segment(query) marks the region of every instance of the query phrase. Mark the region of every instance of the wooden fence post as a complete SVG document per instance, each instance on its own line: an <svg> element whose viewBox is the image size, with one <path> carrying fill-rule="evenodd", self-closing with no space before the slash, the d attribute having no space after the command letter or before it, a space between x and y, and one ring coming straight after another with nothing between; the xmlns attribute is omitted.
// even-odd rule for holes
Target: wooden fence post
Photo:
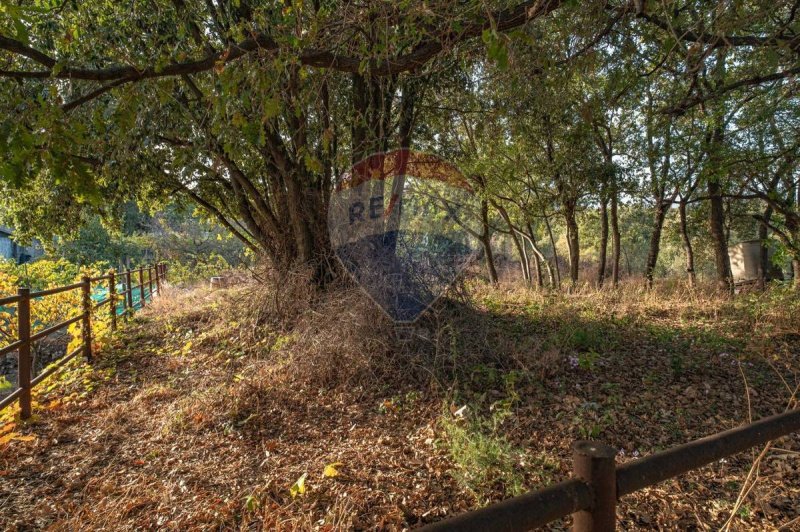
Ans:
<svg viewBox="0 0 800 532"><path fill-rule="evenodd" d="M129 268L125 273L126 283L126 287L127 291L126 296L127 301L126 310L127 310L126 317L129 317L129 313L133 313L133 287L132 283L131 272Z"/></svg>
<svg viewBox="0 0 800 532"><path fill-rule="evenodd" d="M145 298L144 275L143 277L143 267L140 267L138 270L139 285L140 299L141 308L144 308L146 303Z"/></svg>
<svg viewBox="0 0 800 532"><path fill-rule="evenodd" d="M82 279L82 309L83 313L82 326L82 333L83 351L84 355L88 361L92 361L92 352L91 315L92 311L91 294L91 283L89 275L84 275Z"/></svg>
<svg viewBox="0 0 800 532"><path fill-rule="evenodd" d="M587 483L591 488L594 499L594 505L588 510L580 511L573 514L573 532L603 532L615 530L617 493L616 486L616 468L615 463L616 449L598 442L584 441L578 441L573 444L573 475Z"/></svg>
<svg viewBox="0 0 800 532"><path fill-rule="evenodd" d="M149 265L147 271L148 277L149 293L151 303L153 300L153 278L152 271L153 267Z"/></svg>
<svg viewBox="0 0 800 532"><path fill-rule="evenodd" d="M31 348L29 340L31 331L30 316L30 288L19 287L18 292L19 300L17 310L18 332L18 340L22 342L18 350L18 359L17 386L22 390L19 397L20 415L22 419L27 419L31 417L32 411L31 383L32 371Z"/></svg>
<svg viewBox="0 0 800 532"><path fill-rule="evenodd" d="M160 271L161 266L160 264L156 264L154 269L155 271L156 290L158 295L160 296L161 294Z"/></svg>
<svg viewBox="0 0 800 532"><path fill-rule="evenodd" d="M116 330L117 326L117 318L116 283L115 275L114 270L110 270L109 275L109 287L110 313L110 325L112 331Z"/></svg>

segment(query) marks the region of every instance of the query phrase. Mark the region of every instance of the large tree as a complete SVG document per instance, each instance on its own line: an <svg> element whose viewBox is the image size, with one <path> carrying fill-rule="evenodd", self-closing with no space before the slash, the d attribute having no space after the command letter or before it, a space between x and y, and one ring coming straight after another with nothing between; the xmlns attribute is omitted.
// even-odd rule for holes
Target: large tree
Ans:
<svg viewBox="0 0 800 532"><path fill-rule="evenodd" d="M513 68L526 80L559 72L581 57L597 72L610 72L603 60L631 60L642 76L652 76L667 68L682 79L686 92L661 111L680 115L697 106L712 107L724 96L746 98L787 85L800 70L797 8L790 2L713 3L687 1L668 3L633 1L570 3L553 0L444 0L428 3L234 0L150 0L77 2L62 0L25 0L0 6L0 156L0 176L9 210L19 229L42 235L72 230L92 210L114 215L130 199L148 202L176 194L196 202L238 238L282 268L303 263L324 280L329 270L326 212L328 199L340 173L369 153L412 142L415 99L437 100L443 78L432 74L464 68L464 59L484 46L493 62ZM581 181L599 168L560 166L588 137L584 122L539 108L536 128L553 142L549 164L559 207L567 225L572 279L577 279L579 244L575 214L583 193ZM537 100L534 83L518 85L520 101ZM714 206L724 191L714 191L716 174L709 173ZM599 197L614 209L616 192ZM467 76L482 77L480 68L466 71Z"/></svg>
<svg viewBox="0 0 800 532"><path fill-rule="evenodd" d="M329 267L325 208L336 176L354 162L397 141L399 108L410 83L437 57L488 30L493 36L556 10L560 2L497 2L491 7L482 2L440 2L433 5L334 2L172 1L53 3L32 2L21 7L5 6L0 24L2 95L5 118L0 127L0 150L5 158L0 173L18 199L36 189L39 198L37 210L16 209L21 225L34 231L68 229L88 207L109 211L131 197L143 199L175 194L186 196L211 213L237 237L284 268L297 263L313 266L321 278ZM65 222L59 229L53 219Z"/></svg>

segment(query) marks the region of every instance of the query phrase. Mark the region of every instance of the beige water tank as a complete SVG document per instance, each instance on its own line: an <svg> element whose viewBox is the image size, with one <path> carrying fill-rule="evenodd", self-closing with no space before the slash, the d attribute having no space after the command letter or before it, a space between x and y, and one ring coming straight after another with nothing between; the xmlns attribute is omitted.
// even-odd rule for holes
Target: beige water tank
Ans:
<svg viewBox="0 0 800 532"><path fill-rule="evenodd" d="M731 265L731 271L734 282L744 282L758 280L762 249L760 240L751 240L741 242L729 248L729 254ZM778 279L783 279L782 271L771 263L772 254L772 250L769 248L768 253L770 260L770 265L767 274L767 280Z"/></svg>

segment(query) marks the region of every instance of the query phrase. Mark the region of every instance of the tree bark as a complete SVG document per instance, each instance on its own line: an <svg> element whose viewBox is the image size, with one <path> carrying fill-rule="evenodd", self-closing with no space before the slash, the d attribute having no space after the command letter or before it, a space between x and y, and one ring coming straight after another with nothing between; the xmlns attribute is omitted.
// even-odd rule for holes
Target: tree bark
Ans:
<svg viewBox="0 0 800 532"><path fill-rule="evenodd" d="M732 290L730 261L725 233L724 218L725 214L721 187L717 179L713 178L708 181L708 193L710 201L709 227L713 242L717 283L720 289L729 291Z"/></svg>
<svg viewBox="0 0 800 532"><path fill-rule="evenodd" d="M792 261L793 271L793 283L795 290L800 290L800 259L796 259Z"/></svg>
<svg viewBox="0 0 800 532"><path fill-rule="evenodd" d="M608 211L608 200L603 193L600 204L600 212L601 230L598 263L598 269L597 284L601 289L603 286L606 274L607 249L608 245L609 228Z"/></svg>
<svg viewBox="0 0 800 532"><path fill-rule="evenodd" d="M488 201L484 199L485 200L481 200L481 220L483 232L482 232L480 240L484 250L486 267L490 283L495 285L498 281L498 277L491 245L491 229L489 225L488 212Z"/></svg>
<svg viewBox="0 0 800 532"><path fill-rule="evenodd" d="M528 234L526 235L529 240L530 245L534 253L537 278L537 284L539 288L543 288L543 282L542 263L547 269L548 277L551 288L556 286L552 267L546 259L543 252L539 249L531 223L528 221L527 226Z"/></svg>
<svg viewBox="0 0 800 532"><path fill-rule="evenodd" d="M543 287L543 281L542 266L541 261L537 253L533 254L534 263L534 267L536 283L537 288L541 290Z"/></svg>
<svg viewBox="0 0 800 532"><path fill-rule="evenodd" d="M523 280L528 284L529 284L531 280L527 255L523 247L524 243L520 241L520 239L514 230L510 226L510 236L518 253Z"/></svg>
<svg viewBox="0 0 800 532"><path fill-rule="evenodd" d="M710 139L709 152L710 173L707 178L708 182L707 188L710 200L709 221L709 227L713 242L717 280L718 288L732 292L733 287L725 228L725 212L720 175L722 168L720 157L725 134L724 123L725 107L721 99L713 109L713 128ZM716 83L723 83L726 71L727 50L720 49L716 50L716 62L712 77Z"/></svg>
<svg viewBox="0 0 800 532"><path fill-rule="evenodd" d="M500 214L509 229L509 234L517 251L519 257L522 275L525 282L529 285L531 280L530 271L530 267L526 251L525 250L525 243L521 240L517 229L514 225L508 212L503 205L492 199L491 203Z"/></svg>
<svg viewBox="0 0 800 532"><path fill-rule="evenodd" d="M615 183L612 189L610 201L610 219L612 243L612 259L611 263L612 271L612 283L613 287L617 287L619 283L620 273L621 241L621 236L619 227L618 208L618 194Z"/></svg>
<svg viewBox="0 0 800 532"><path fill-rule="evenodd" d="M545 222L553 252L553 257L552 257L554 265L556 282L556 288L560 290L561 288L561 274L559 262L558 258L558 254L553 232L552 227L549 220L549 216L545 215Z"/></svg>
<svg viewBox="0 0 800 532"><path fill-rule="evenodd" d="M579 241L578 226L576 218L576 205L571 201L566 201L564 205L564 213L567 230L567 236L570 265L570 277L572 285L575 286L578 281L580 254Z"/></svg>
<svg viewBox="0 0 800 532"><path fill-rule="evenodd" d="M690 236L689 237L687 218L687 199L682 197L679 203L680 229L684 249L686 257L686 269L688 276L690 287L694 288L696 284L695 262L693 248Z"/></svg>
<svg viewBox="0 0 800 532"><path fill-rule="evenodd" d="M660 242L665 218L668 211L668 206L659 198L654 212L652 224L652 230L649 245L649 249L645 269L645 276L648 289L653 287L654 273L660 251Z"/></svg>

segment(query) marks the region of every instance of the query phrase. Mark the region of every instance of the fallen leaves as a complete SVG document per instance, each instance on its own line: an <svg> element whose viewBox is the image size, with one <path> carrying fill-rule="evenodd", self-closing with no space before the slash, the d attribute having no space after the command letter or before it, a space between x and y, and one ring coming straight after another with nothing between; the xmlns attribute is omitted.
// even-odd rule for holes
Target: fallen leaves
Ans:
<svg viewBox="0 0 800 532"><path fill-rule="evenodd" d="M36 435L32 434L23 435L23 434L16 432L10 432L0 437L0 446L6 445L12 441L30 442L37 439Z"/></svg>
<svg viewBox="0 0 800 532"><path fill-rule="evenodd" d="M327 478L332 478L337 477L340 473L338 468L343 466L344 464L340 462L334 462L326 465L323 472L323 476Z"/></svg>
<svg viewBox="0 0 800 532"><path fill-rule="evenodd" d="M306 493L306 486L305 482L307 477L307 473L303 473L297 480L290 488L290 493L293 499L299 495L302 495Z"/></svg>

